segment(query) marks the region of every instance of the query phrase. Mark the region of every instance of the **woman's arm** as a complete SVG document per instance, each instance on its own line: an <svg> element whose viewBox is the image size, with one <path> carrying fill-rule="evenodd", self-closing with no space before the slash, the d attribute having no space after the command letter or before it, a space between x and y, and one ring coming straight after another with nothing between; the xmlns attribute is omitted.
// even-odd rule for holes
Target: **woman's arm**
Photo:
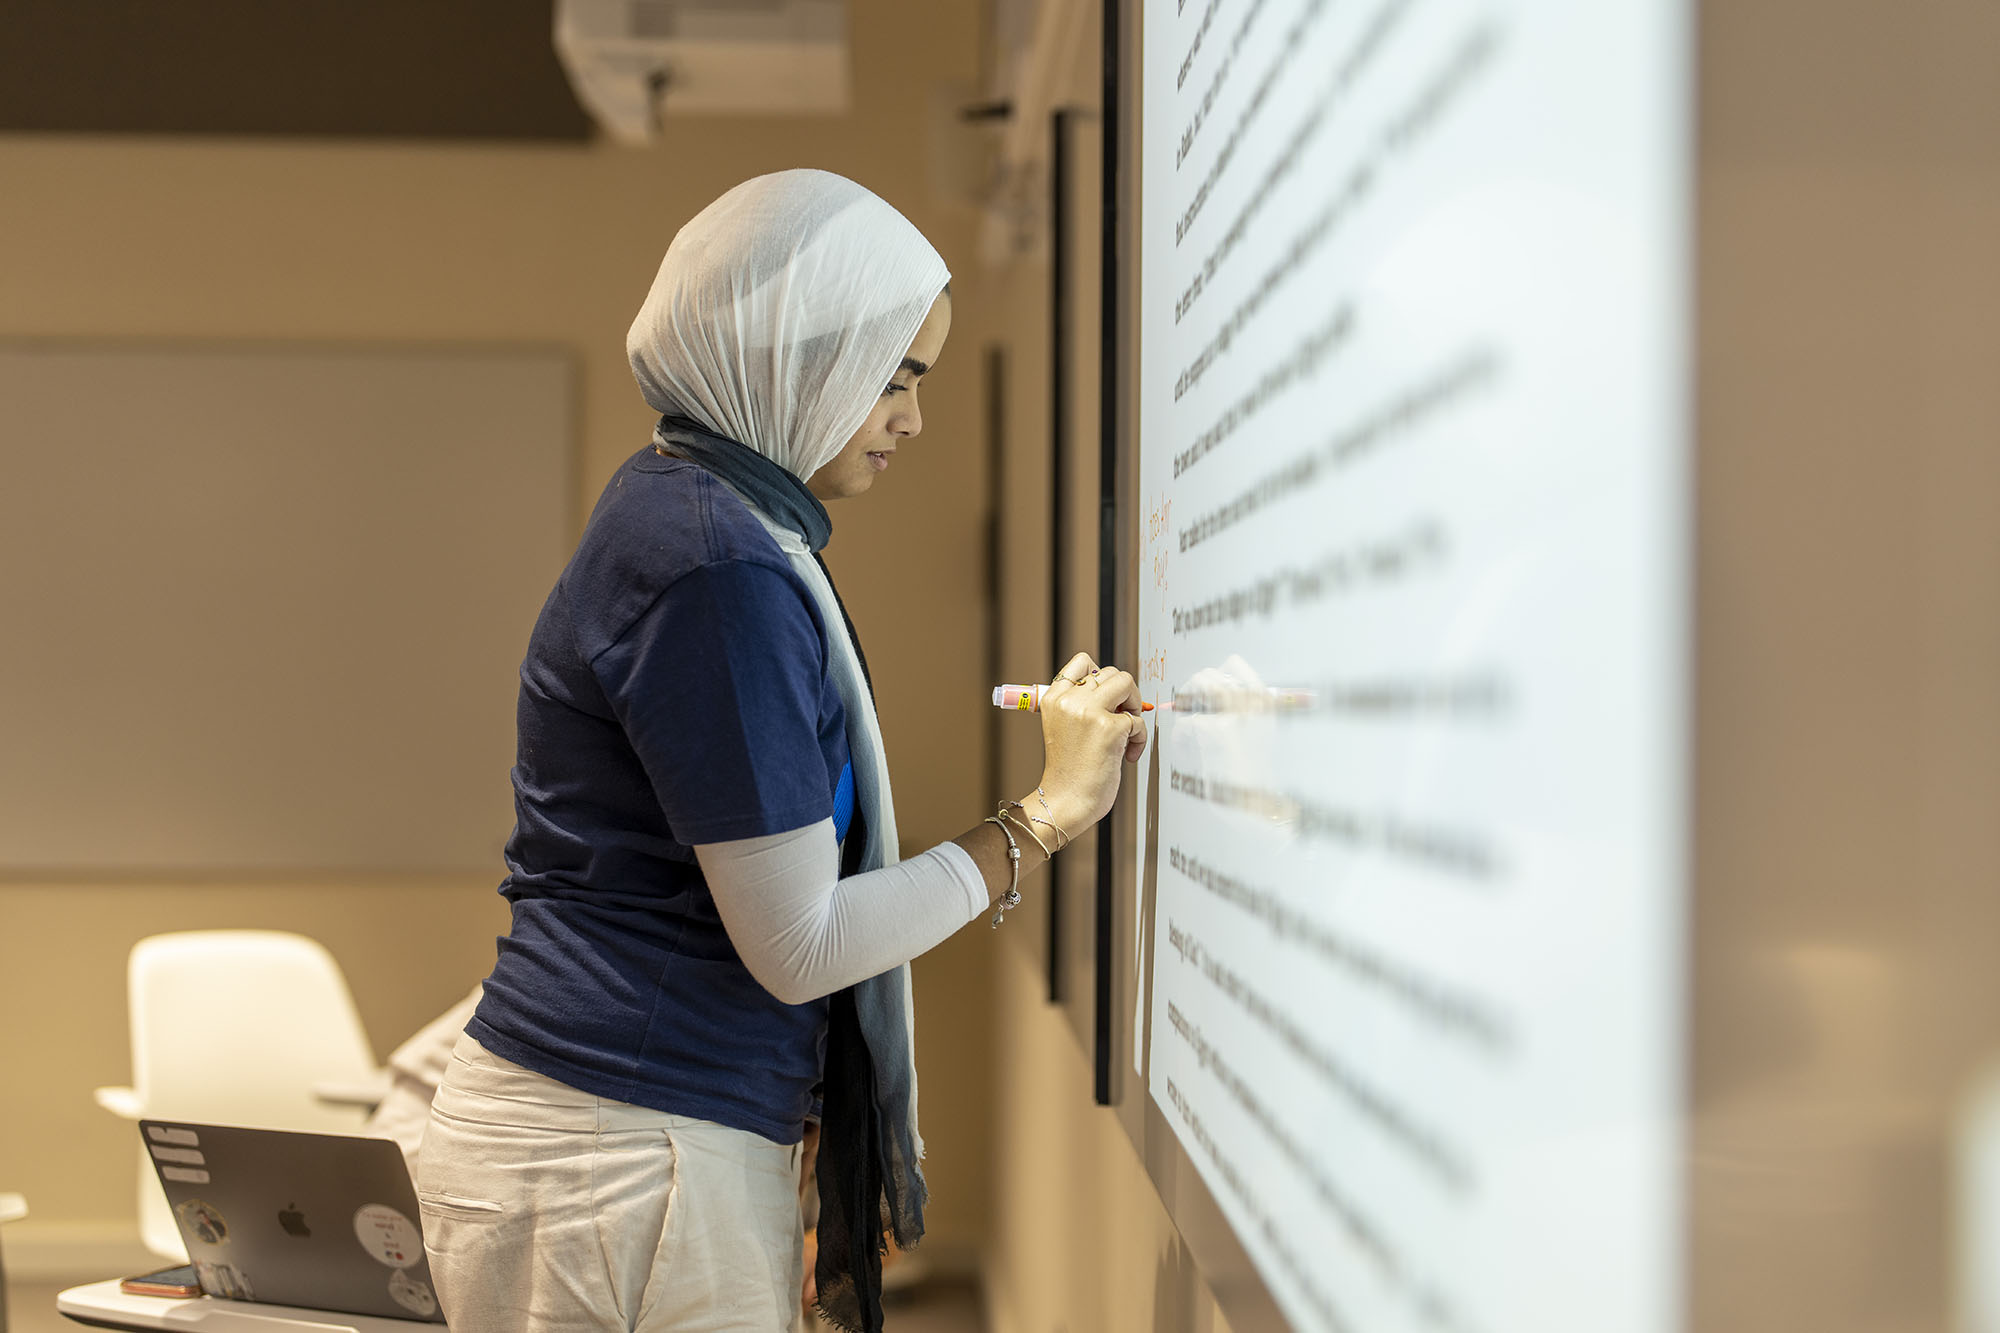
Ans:
<svg viewBox="0 0 2000 1333"><path fill-rule="evenodd" d="M779 834L697 846L695 850L726 930L752 976L785 1003L803 1003L887 970L932 948L989 907L1015 882L1005 832L984 820L955 839L904 862L841 880L831 820ZM1021 822L1009 823L1023 880L1047 862L1042 844L1051 851L1104 816L1115 798L1122 758L1130 763L1144 750L1136 683L1125 672L1096 670L1081 654L1065 670L1062 683L1044 697L1042 717L1047 761L1042 783L1014 811Z"/></svg>
<svg viewBox="0 0 2000 1333"><path fill-rule="evenodd" d="M775 835L697 846L696 854L729 936L753 978L788 1005L804 1003L894 967L941 942L986 907L985 886L969 854L950 842L895 865L839 879L838 850L831 819L810 826Z"/></svg>

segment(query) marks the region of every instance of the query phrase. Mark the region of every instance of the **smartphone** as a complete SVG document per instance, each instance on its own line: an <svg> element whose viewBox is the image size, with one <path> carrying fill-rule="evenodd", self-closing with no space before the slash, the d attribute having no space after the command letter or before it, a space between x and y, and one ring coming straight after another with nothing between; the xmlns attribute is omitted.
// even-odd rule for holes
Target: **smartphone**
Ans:
<svg viewBox="0 0 2000 1333"><path fill-rule="evenodd" d="M120 1290L128 1294L159 1297L186 1298L202 1295L195 1267L190 1264L162 1269L147 1274L121 1279Z"/></svg>

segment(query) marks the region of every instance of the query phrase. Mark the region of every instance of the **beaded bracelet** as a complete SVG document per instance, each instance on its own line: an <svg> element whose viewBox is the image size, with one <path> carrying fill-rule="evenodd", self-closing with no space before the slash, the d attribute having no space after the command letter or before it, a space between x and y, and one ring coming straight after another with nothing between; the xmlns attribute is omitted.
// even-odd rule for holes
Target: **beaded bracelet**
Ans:
<svg viewBox="0 0 2000 1333"><path fill-rule="evenodd" d="M1005 912L1019 905L1022 899L1018 889L1020 849L1013 835L1000 815L988 816L983 822L993 823L1000 829L1007 842L1011 876L1010 886L997 901L990 923L993 929L997 929L1003 920Z"/></svg>

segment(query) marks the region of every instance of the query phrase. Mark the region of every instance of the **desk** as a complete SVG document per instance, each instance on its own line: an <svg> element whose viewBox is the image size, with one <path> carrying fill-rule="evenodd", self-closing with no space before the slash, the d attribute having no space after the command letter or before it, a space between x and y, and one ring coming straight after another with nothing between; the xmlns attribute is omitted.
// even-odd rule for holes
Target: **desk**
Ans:
<svg viewBox="0 0 2000 1333"><path fill-rule="evenodd" d="M57 1298L57 1311L80 1324L123 1330L186 1330L190 1333L412 1333L419 1329L441 1329L445 1326L397 1319L199 1297L183 1299L140 1296L122 1293L116 1279L65 1290Z"/></svg>

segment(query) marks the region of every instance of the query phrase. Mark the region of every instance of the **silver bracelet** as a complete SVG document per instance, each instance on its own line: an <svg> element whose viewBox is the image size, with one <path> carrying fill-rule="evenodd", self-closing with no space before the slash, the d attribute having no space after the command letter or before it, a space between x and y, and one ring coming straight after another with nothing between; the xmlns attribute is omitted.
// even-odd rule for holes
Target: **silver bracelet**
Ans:
<svg viewBox="0 0 2000 1333"><path fill-rule="evenodd" d="M1053 821L1051 808L1045 793L1038 784L1036 795L1046 818L1040 817L1031 817L1031 822L1047 824L1058 836L1057 850L1059 851L1066 847L1072 840L1071 836Z"/></svg>
<svg viewBox="0 0 2000 1333"><path fill-rule="evenodd" d="M1036 834L1031 826L1032 820L1025 820L1019 815L1008 813L1006 806L1021 808L1019 802L1004 802L997 813L999 817L1009 820L1031 839L1044 854L1045 860L1053 860L1053 853L1047 844Z"/></svg>
<svg viewBox="0 0 2000 1333"><path fill-rule="evenodd" d="M993 929L997 929L1003 920L1005 912L1019 905L1021 897L1018 889L1020 850L1013 834L1002 817L997 813L982 821L996 824L1007 841L1011 875L1010 887L998 898L990 923Z"/></svg>
<svg viewBox="0 0 2000 1333"><path fill-rule="evenodd" d="M1030 817L1030 823L1047 825L1057 836L1057 842L1056 851L1061 851L1068 845L1070 840L1069 835L1051 820L1040 817ZM1036 840L1039 845L1041 840L1037 836Z"/></svg>

